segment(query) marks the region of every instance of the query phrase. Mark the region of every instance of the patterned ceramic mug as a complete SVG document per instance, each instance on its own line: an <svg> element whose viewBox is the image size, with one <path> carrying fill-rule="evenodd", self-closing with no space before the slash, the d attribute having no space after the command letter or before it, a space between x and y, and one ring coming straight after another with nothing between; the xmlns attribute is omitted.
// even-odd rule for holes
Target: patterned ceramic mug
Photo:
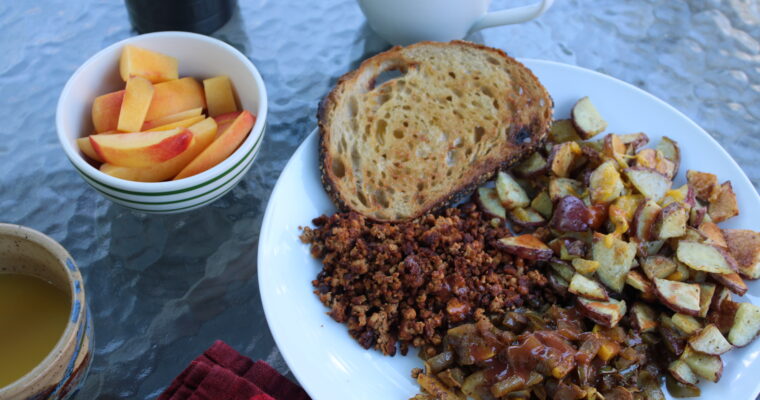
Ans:
<svg viewBox="0 0 760 400"><path fill-rule="evenodd" d="M0 387L0 400L23 399L31 400L44 399L68 399L75 394L87 375L92 357L93 332L82 277L79 270L68 252L52 238L32 229L12 224L0 224L0 273L15 273L40 278L53 284L63 291L70 300L70 313L62 335L53 349L39 364L22 377L5 387Z"/></svg>

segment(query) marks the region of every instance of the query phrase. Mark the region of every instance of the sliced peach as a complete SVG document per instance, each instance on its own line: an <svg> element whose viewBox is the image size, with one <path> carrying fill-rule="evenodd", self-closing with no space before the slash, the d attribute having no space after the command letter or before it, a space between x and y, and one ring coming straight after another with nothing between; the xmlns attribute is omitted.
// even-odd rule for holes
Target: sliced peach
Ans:
<svg viewBox="0 0 760 400"><path fill-rule="evenodd" d="M176 58L160 53L131 45L127 45L123 48L120 60L120 74L125 83L129 78L137 76L147 79L153 83L158 83L178 78L178 62Z"/></svg>
<svg viewBox="0 0 760 400"><path fill-rule="evenodd" d="M189 127L205 119L204 115L200 115L192 117L183 120L170 123L147 130L147 132L156 131L168 130L180 127Z"/></svg>
<svg viewBox="0 0 760 400"><path fill-rule="evenodd" d="M155 91L150 107L146 116L146 121L151 121L194 108L206 108L205 98L203 89L200 83L192 77L185 77L187 78L178 79L156 84L154 87Z"/></svg>
<svg viewBox="0 0 760 400"><path fill-rule="evenodd" d="M189 127L188 130L193 133L194 139L189 147L179 155L167 161L143 168L134 168L118 166L106 163L101 166L100 170L105 173L118 178L135 181L146 182L158 182L168 180L175 176L199 154L212 143L215 137L217 129L217 125L213 118L208 118L200 122Z"/></svg>
<svg viewBox="0 0 760 400"><path fill-rule="evenodd" d="M232 112L223 114L213 117L218 124L217 137L221 135L229 126L243 111L236 111Z"/></svg>
<svg viewBox="0 0 760 400"><path fill-rule="evenodd" d="M183 120L197 116L201 116L203 108L202 107L199 107L169 115L165 117L150 121L144 123L140 131L146 131L154 128L160 126Z"/></svg>
<svg viewBox="0 0 760 400"><path fill-rule="evenodd" d="M218 76L203 80L204 90L208 108L208 114L212 117L231 112L237 111L237 107L233 90L229 77L225 76Z"/></svg>
<svg viewBox="0 0 760 400"><path fill-rule="evenodd" d="M104 162L100 157L95 151L90 141L89 137L83 137L77 139L77 144L81 152L89 158L95 161L100 162Z"/></svg>
<svg viewBox="0 0 760 400"><path fill-rule="evenodd" d="M107 163L130 167L147 167L157 163L169 160L180 154L188 148L193 138L193 134L187 128L178 128L169 131L128 133L105 135L90 135L90 141L96 153Z"/></svg>
<svg viewBox="0 0 760 400"><path fill-rule="evenodd" d="M97 133L113 130L116 130L118 125L119 115L125 93L125 90L121 90L96 97L92 106L92 119L95 131Z"/></svg>
<svg viewBox="0 0 760 400"><path fill-rule="evenodd" d="M121 132L135 132L139 131L143 124L149 107L154 94L154 88L151 82L144 78L138 76L129 78L126 85L124 98L121 106L117 128Z"/></svg>
<svg viewBox="0 0 760 400"><path fill-rule="evenodd" d="M232 154L244 140L252 128L254 124L256 117L247 111L243 111L221 135L217 138L201 153L186 166L174 179L176 180L191 176L200 173L209 169L220 163Z"/></svg>

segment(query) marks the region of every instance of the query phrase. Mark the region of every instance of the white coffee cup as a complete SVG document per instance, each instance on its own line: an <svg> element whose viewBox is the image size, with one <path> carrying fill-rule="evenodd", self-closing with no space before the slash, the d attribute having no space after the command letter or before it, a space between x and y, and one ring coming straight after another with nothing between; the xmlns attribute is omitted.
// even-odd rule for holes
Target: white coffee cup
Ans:
<svg viewBox="0 0 760 400"><path fill-rule="evenodd" d="M357 0L373 30L384 39L395 45L405 45L425 40L436 41L447 41L464 38L471 33L490 27L526 22L540 16L552 5L554 0L541 0L535 4L492 12L487 11L492 0Z"/></svg>

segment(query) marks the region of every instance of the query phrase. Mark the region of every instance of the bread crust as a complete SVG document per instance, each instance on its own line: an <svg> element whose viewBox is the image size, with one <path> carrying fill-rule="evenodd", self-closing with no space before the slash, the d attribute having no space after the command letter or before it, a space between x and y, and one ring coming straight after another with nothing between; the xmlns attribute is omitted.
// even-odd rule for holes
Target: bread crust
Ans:
<svg viewBox="0 0 760 400"><path fill-rule="evenodd" d="M358 68L340 77L335 86L323 99L318 106L317 116L319 131L319 165L322 183L328 195L340 211L354 211L373 221L384 222L398 222L407 221L428 213L437 211L468 196L481 185L493 177L497 171L507 169L534 152L544 141L548 134L552 119L553 100L532 72L518 61L508 56L504 51L470 42L457 40L448 43L434 42L422 42L406 47L396 46L363 61ZM332 170L333 156L330 152L328 144L331 134L331 114L338 105L341 92L348 86L356 84L358 77L367 70L400 56L403 52L419 46L461 46L485 51L500 58L506 59L510 64L514 64L532 79L541 92L541 100L546 102L546 109L543 116L535 110L517 110L516 114L533 111L528 120L510 125L507 140L517 147L512 151L497 158L490 157L479 164L473 165L475 169L470 173L471 179L454 185L447 195L425 204L417 209L415 213L404 218L388 219L377 218L373 215L351 206L343 197ZM521 118L514 118L513 122L517 122Z"/></svg>

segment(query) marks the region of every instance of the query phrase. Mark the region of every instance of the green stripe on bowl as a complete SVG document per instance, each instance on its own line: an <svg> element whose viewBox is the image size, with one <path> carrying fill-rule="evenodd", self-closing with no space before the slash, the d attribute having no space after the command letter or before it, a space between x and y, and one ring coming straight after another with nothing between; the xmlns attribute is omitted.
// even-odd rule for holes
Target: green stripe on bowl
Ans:
<svg viewBox="0 0 760 400"><path fill-rule="evenodd" d="M195 190L203 187L216 181L229 173L237 167L255 150L256 150L264 136L264 130L257 139L252 148L233 166L221 174L216 176L211 179L192 187L168 192L157 192L153 193L147 192L138 192L120 189L97 181L93 178L89 178L95 181L100 185L111 190L125 194L141 196L163 196L179 194ZM70 162L79 173L84 176L89 176L75 165L71 159Z"/></svg>
<svg viewBox="0 0 760 400"><path fill-rule="evenodd" d="M257 155L258 151L256 151L250 158L246 164L234 175L229 179L220 185L206 192L195 196L172 201L158 202L147 202L127 199L110 194L99 188L97 186L109 187L107 185L103 185L99 182L93 180L88 176L80 172L84 179L97 191L113 200L118 202L121 204L134 209L142 211L149 211L147 210L125 205L125 203L144 205L164 205L180 203L190 201L204 196L210 194L233 181L242 173L247 170L251 166ZM237 165L224 173L225 176L228 172L236 168L239 164L235 164ZM245 157L244 159L240 161L246 161Z"/></svg>

